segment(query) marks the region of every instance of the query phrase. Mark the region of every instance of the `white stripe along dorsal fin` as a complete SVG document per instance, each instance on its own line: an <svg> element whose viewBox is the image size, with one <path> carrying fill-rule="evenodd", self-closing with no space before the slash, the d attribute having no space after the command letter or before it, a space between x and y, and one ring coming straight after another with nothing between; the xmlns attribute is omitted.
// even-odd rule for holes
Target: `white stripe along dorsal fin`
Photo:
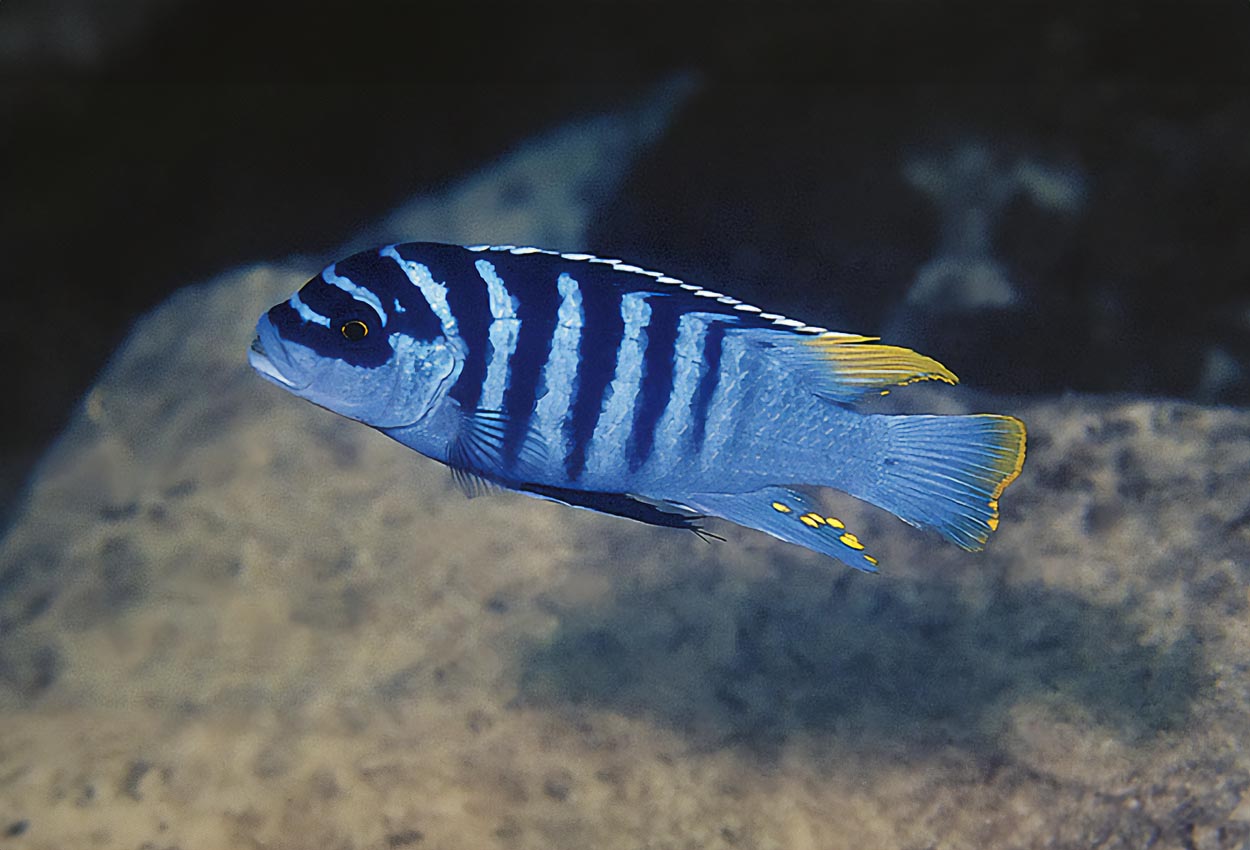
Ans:
<svg viewBox="0 0 1250 850"><path fill-rule="evenodd" d="M614 271L648 277L659 283L673 285L698 296L714 300L743 313L748 313L781 328L797 333L825 337L848 337L857 335L837 332L785 317L780 314L765 312L760 308L719 292L714 292L657 271L647 270L618 259L603 258L587 253L562 252L529 246L479 244L465 247L469 251L510 253L514 255L541 254L556 256L569 261L592 263L610 266Z"/></svg>

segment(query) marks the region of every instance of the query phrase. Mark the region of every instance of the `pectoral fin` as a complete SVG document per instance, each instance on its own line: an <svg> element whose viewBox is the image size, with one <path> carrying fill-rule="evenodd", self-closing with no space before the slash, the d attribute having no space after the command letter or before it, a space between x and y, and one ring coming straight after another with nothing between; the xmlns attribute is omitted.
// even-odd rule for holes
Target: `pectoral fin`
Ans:
<svg viewBox="0 0 1250 850"><path fill-rule="evenodd" d="M546 448L541 438L532 432L528 433L517 448L515 457L510 457L506 449L509 421L501 411L477 410L464 416L459 432L449 448L448 461L455 481L466 495L471 498L482 493L492 485L515 487L515 483L533 478L532 472L545 458Z"/></svg>

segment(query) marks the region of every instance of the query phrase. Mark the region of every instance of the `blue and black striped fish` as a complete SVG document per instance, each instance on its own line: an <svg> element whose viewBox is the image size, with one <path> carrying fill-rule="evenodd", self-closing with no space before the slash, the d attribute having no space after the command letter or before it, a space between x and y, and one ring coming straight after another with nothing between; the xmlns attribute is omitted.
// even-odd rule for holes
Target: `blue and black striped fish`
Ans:
<svg viewBox="0 0 1250 850"><path fill-rule="evenodd" d="M450 468L469 492L484 482L558 502L662 526L696 529L705 517L719 517L830 556L860 570L875 571L877 562L839 519L827 515L802 487L831 487L886 509L910 524L935 531L968 550L980 549L998 523L1000 495L1022 469L1026 431L1019 419L997 415L936 416L864 414L854 404L896 386L929 379L955 383L955 375L935 360L873 338L812 327L692 284L616 260L523 247L407 243L359 253L331 266L260 318L248 359L260 374L300 397L368 425Z"/></svg>

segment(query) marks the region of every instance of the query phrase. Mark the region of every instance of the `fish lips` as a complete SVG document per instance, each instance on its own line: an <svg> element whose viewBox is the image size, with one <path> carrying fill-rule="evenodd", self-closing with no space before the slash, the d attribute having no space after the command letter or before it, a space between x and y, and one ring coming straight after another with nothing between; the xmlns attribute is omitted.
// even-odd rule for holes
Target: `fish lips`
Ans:
<svg viewBox="0 0 1250 850"><path fill-rule="evenodd" d="M248 360L251 367L268 380L288 390L297 391L304 389L308 384L298 384L286 377L270 355L271 349L281 355L281 345L273 340L274 331L265 318L258 323L257 332L248 350ZM269 347L265 343L265 337L270 337Z"/></svg>

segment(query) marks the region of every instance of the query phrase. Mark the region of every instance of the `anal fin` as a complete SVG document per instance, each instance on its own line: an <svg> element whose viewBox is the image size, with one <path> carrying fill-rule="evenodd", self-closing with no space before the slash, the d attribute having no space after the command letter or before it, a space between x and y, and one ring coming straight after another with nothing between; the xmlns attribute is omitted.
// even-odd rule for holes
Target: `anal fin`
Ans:
<svg viewBox="0 0 1250 850"><path fill-rule="evenodd" d="M785 487L773 486L742 494L695 494L683 501L695 510L761 531L783 541L795 544L832 557L853 568L867 572L877 572L877 560L864 551L864 545L835 517L829 516L809 497Z"/></svg>

